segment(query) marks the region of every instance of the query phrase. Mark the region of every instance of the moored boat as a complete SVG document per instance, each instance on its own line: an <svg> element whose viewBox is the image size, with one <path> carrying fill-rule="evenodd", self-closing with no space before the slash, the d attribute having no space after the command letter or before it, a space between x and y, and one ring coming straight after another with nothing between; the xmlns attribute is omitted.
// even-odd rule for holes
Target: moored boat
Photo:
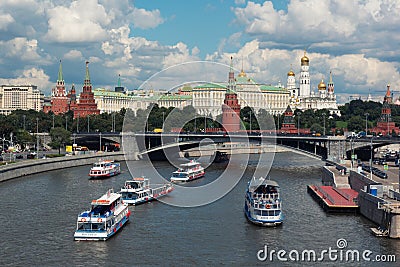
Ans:
<svg viewBox="0 0 400 267"><path fill-rule="evenodd" d="M212 157L213 160L211 161L214 163L225 163L229 162L230 157L229 156L227 153L228 152L215 151L215 152Z"/></svg>
<svg viewBox="0 0 400 267"><path fill-rule="evenodd" d="M171 179L170 177L171 182L185 182L200 178L204 176L205 175L205 171L203 167L202 167L200 163L194 160L190 160L190 162L186 163L180 165L179 169L172 174Z"/></svg>
<svg viewBox="0 0 400 267"><path fill-rule="evenodd" d="M131 180L126 181L123 188L121 188L120 193L124 202L129 204L136 205L155 200L166 195L174 190L173 184L168 183L162 184L155 184L151 185L148 178L140 177L142 178L134 178Z"/></svg>
<svg viewBox="0 0 400 267"><path fill-rule="evenodd" d="M107 178L113 176L114 176L120 173L120 163L117 163L111 160L101 160L98 162L94 163L89 173L90 178Z"/></svg>
<svg viewBox="0 0 400 267"><path fill-rule="evenodd" d="M108 192L98 199L92 200L91 205L91 209L83 212L78 215L76 229L74 236L74 240L94 240L92 241L106 240L119 231L129 220L131 213L128 208L128 204L123 202L121 195L122 194L114 193L111 188Z"/></svg>
<svg viewBox="0 0 400 267"><path fill-rule="evenodd" d="M260 225L267 226L275 226L280 225L283 221L283 216L281 208L280 189L279 185L274 181L262 177L258 179L253 178L248 184L245 196L245 201L244 212L248 220L253 223Z"/></svg>

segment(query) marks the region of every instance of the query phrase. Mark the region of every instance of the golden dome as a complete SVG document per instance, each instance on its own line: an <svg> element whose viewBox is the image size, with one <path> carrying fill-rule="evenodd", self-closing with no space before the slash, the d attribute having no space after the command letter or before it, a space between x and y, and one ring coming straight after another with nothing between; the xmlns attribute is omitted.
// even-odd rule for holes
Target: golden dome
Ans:
<svg viewBox="0 0 400 267"><path fill-rule="evenodd" d="M318 90L326 90L326 86L323 80L323 78L320 83L318 85Z"/></svg>
<svg viewBox="0 0 400 267"><path fill-rule="evenodd" d="M295 76L295 74L291 69L287 74L287 76Z"/></svg>
<svg viewBox="0 0 400 267"><path fill-rule="evenodd" d="M301 64L304 65L308 65L309 63L309 59L306 55L306 51L304 51L304 55L301 59Z"/></svg>
<svg viewBox="0 0 400 267"><path fill-rule="evenodd" d="M242 69L238 76L241 77L246 77L246 73L242 70L244 69Z"/></svg>

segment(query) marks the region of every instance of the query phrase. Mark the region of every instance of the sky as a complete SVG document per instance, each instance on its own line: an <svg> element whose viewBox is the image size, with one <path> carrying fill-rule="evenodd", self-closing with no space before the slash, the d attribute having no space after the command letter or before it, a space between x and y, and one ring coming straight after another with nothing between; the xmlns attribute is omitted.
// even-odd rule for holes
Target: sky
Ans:
<svg viewBox="0 0 400 267"><path fill-rule="evenodd" d="M82 90L85 74L85 61L89 61L90 76L93 88L104 88L112 90L117 84L119 74L123 85L129 90L139 89L168 89L193 81L227 81L230 60L236 71L244 70L248 76L260 83L276 85L280 82L286 86L287 72L292 68L298 81L300 70L300 60L305 50L310 60L311 89L315 91L320 80L328 81L331 70L339 104L355 97L365 98L370 93L375 101L382 101L388 83L397 99L400 95L400 36L399 32L400 18L400 0L288 0L256 1L234 0L78 0L74 1L56 0L0 0L0 84L35 84L48 97L56 83L60 60L67 91L74 83L78 93Z"/></svg>

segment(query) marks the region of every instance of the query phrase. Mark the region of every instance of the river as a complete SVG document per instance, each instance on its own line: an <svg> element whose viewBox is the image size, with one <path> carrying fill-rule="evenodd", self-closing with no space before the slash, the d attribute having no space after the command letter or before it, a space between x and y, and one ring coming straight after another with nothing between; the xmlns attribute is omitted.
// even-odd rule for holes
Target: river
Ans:
<svg viewBox="0 0 400 267"><path fill-rule="evenodd" d="M239 266L263 266L267 265L302 266L305 262L293 261L283 262L276 258L261 261L256 255L263 256L262 249L292 251L315 250L317 253L330 248L338 249L336 240L344 238L347 243L346 249L362 251L369 250L374 254L391 254L400 256L400 240L378 238L371 235L369 228L376 226L360 215L348 214L327 214L320 207L307 193L306 186L310 184L321 184L320 179L322 162L287 152L276 154L270 174L271 179L277 181L281 187L285 220L281 227L267 228L254 225L248 222L243 214L244 194L247 183L252 177L256 166L256 160L250 162L236 186L227 194L218 200L200 207L185 208L168 205L157 201L130 208L133 213L131 220L117 235L105 242L74 242L73 237L78 213L88 208L91 200L101 196L111 187L117 190L131 177L126 164L122 162L122 174L105 180L89 180L87 174L90 166L79 167L48 172L11 180L0 184L0 198L2 211L0 215L2 228L0 266L156 266L218 265ZM213 180L220 175L224 167L220 165L210 165L206 171L206 176L198 181L205 183ZM154 166L163 175L168 176L176 168L166 162L155 162ZM326 256L322 262L313 262L307 265L337 266L338 260L329 260ZM362 261L351 264L360 266L375 265L371 262ZM174 190L167 198L180 197ZM140 169L141 162L129 162ZM393 262L385 266L394 266Z"/></svg>

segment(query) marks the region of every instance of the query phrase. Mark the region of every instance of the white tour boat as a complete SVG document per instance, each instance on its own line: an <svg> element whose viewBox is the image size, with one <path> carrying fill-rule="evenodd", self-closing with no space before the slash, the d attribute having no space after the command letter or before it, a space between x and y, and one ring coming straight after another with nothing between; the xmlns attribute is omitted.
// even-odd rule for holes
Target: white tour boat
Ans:
<svg viewBox="0 0 400 267"><path fill-rule="evenodd" d="M131 214L128 208L128 204L123 202L121 195L122 194L114 193L111 188L108 192L98 199L92 200L91 205L91 209L78 214L76 230L74 234L74 240L92 240L97 241L102 240L106 240L112 236L128 222Z"/></svg>
<svg viewBox="0 0 400 267"><path fill-rule="evenodd" d="M129 204L136 205L140 204L157 199L161 197L166 195L174 190L173 184L168 183L156 185L157 184L150 185L149 179L141 177L143 178L134 178L131 180L126 181L123 188L121 188L120 193L124 202Z"/></svg>
<svg viewBox="0 0 400 267"><path fill-rule="evenodd" d="M245 201L244 212L249 221L256 224L260 225L269 226L276 226L281 224L283 220L283 215L281 209L280 189L278 184L274 181L262 177L258 179L253 178L248 184L248 186L245 197Z"/></svg>
<svg viewBox="0 0 400 267"><path fill-rule="evenodd" d="M120 163L117 163L111 160L101 160L98 162L94 163L89 173L90 178L107 178L113 176L114 176L120 173Z"/></svg>
<svg viewBox="0 0 400 267"><path fill-rule="evenodd" d="M200 165L200 163L194 160L191 160L191 161L187 163L181 164L179 169L172 174L171 179L170 177L171 182L185 182L200 178L204 176L205 172L204 168Z"/></svg>

